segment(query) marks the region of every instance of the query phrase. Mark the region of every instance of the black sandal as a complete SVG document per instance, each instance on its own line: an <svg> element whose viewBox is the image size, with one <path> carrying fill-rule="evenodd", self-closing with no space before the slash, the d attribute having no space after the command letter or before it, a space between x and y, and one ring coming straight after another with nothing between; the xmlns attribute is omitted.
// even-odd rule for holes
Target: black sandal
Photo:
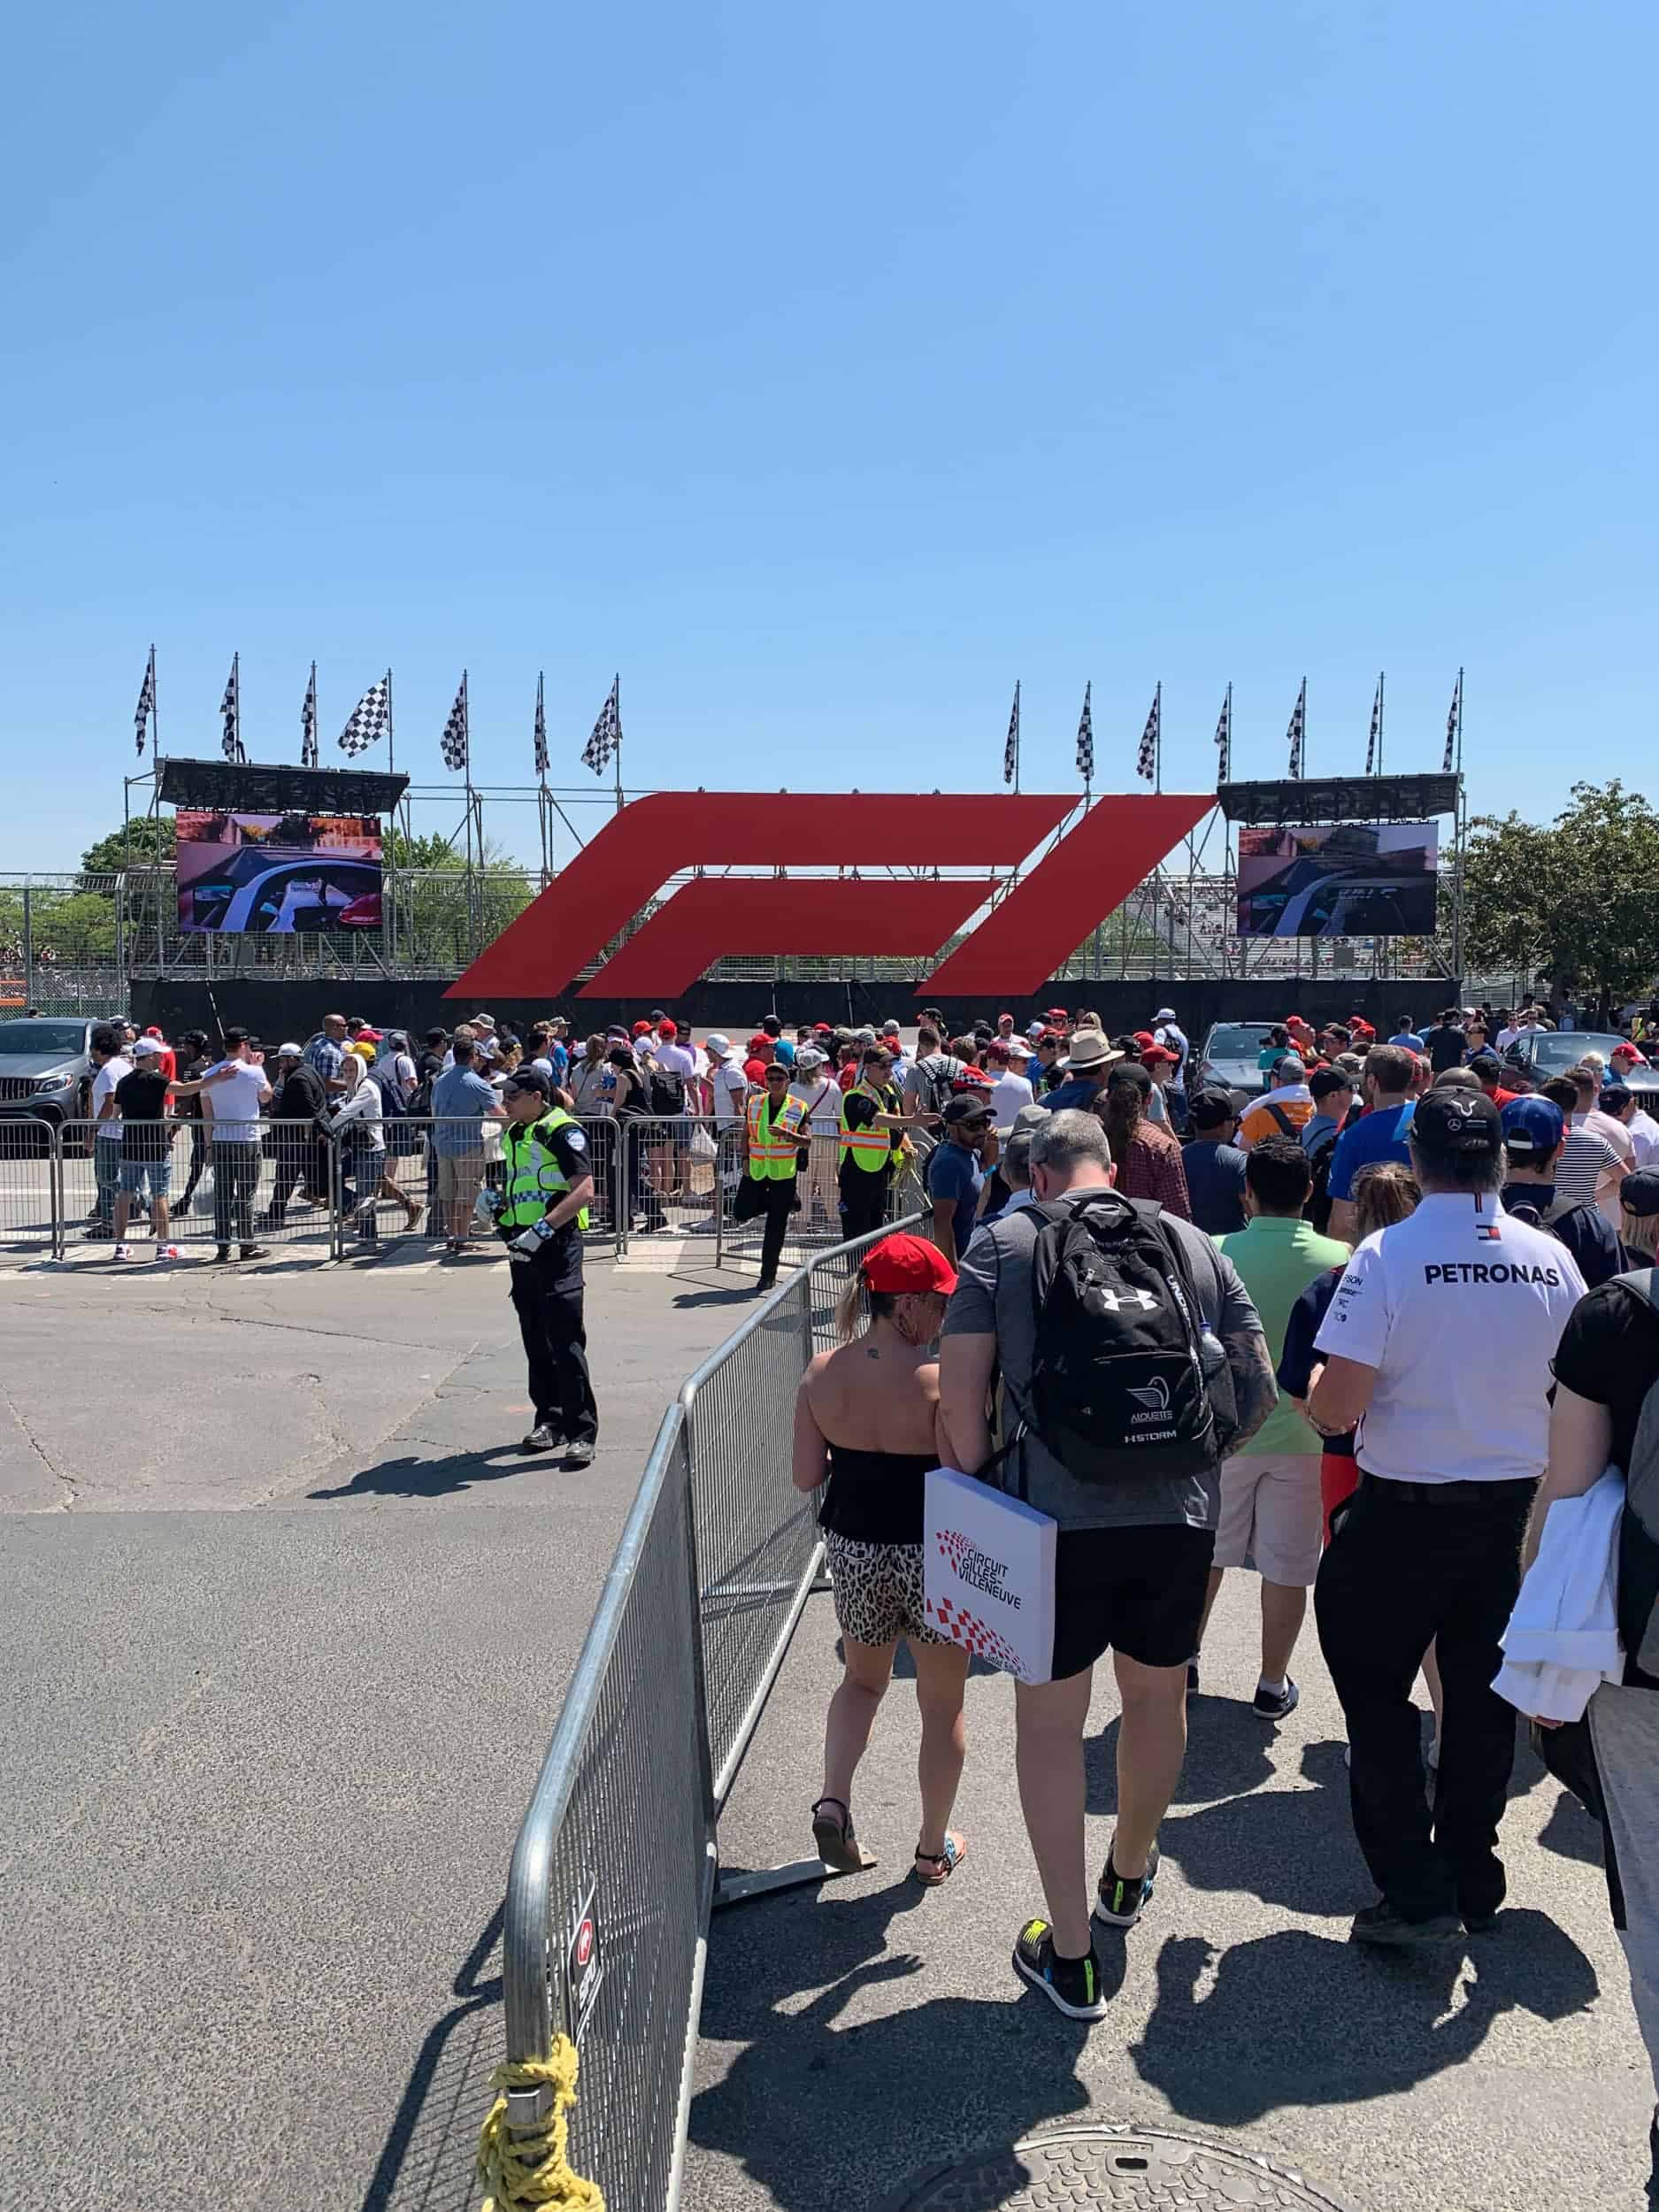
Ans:
<svg viewBox="0 0 1659 2212"><path fill-rule="evenodd" d="M856 1838L849 1809L841 1800L826 1797L815 1801L811 1808L813 1839L821 1861L833 1870L843 1873L855 1873L876 1863L873 1858L864 1853ZM836 1820L824 1809L829 1807L838 1807L841 1816Z"/></svg>
<svg viewBox="0 0 1659 2212"><path fill-rule="evenodd" d="M918 1848L914 1855L913 1874L916 1880L926 1888L941 1887L965 1856L966 1842L958 1833L947 1831L943 1850L938 1855L923 1854Z"/></svg>

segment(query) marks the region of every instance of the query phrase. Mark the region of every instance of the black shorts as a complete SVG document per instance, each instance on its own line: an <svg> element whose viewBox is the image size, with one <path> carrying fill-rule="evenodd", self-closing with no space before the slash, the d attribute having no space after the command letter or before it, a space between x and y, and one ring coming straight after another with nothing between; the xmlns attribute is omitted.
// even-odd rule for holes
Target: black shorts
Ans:
<svg viewBox="0 0 1659 2212"><path fill-rule="evenodd" d="M1056 1546L1056 1621L1052 1677L1058 1682L1091 1667L1109 1647L1149 1668L1183 1664L1196 1650L1215 1543L1214 1532L1172 1525L1061 1532Z"/></svg>

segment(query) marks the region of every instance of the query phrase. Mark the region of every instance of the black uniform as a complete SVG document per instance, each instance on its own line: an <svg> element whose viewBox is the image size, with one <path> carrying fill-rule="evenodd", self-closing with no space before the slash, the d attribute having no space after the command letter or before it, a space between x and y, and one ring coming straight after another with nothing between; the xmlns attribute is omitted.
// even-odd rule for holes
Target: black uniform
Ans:
<svg viewBox="0 0 1659 2212"><path fill-rule="evenodd" d="M573 1219L547 1240L529 1259L515 1258L510 1262L511 1299L518 1321L527 1363L529 1389L537 1425L547 1425L568 1443L594 1443L597 1434L597 1410L587 1358L583 1307L583 1251L580 1231ZM546 1141L568 1181L572 1185L592 1173L585 1132L574 1125L555 1129ZM517 1227L501 1232L509 1242L524 1232Z"/></svg>

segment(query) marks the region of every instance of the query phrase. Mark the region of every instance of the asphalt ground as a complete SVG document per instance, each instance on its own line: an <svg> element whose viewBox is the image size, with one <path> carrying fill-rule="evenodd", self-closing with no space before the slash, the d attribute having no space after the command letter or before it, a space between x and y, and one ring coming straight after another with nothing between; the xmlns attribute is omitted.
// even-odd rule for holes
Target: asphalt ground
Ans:
<svg viewBox="0 0 1659 2212"><path fill-rule="evenodd" d="M472 2165L490 2068L503 2055L497 1915L512 1843L652 1435L678 1382L742 1315L747 1294L690 1242L652 1240L632 1264L590 1267L587 1315L603 1428L595 1467L579 1475L514 1449L529 1412L503 1258L434 1263L413 1243L368 1264L119 1269L107 1261L0 1271L0 2208L257 2204L264 2212L457 2212L476 2201Z"/></svg>
<svg viewBox="0 0 1659 2212"><path fill-rule="evenodd" d="M878 2212L932 2170L1046 2127L1111 2121L1163 2126L1262 2154L1319 2182L1356 2212L1635 2212L1643 2204L1653 2086L1609 1912L1596 1828L1523 1747L1503 1833L1510 1903L1495 1932L1461 1952L1378 1956L1345 1940L1352 1912L1373 1897L1348 1819L1342 1722L1310 1625L1295 1659L1302 1706L1277 1729L1249 1710L1259 1661L1256 1578L1229 1575L1212 1624L1182 1779L1162 1833L1163 1863L1152 1906L1135 1930L1099 1943L1113 2009L1093 2029L1068 2022L1013 1978L1009 1955L1021 1924L1043 1903L1019 1815L1013 1769L1012 1686L988 1671L968 1684L969 1756L956 1815L968 1856L945 1889L926 1893L908 1878L917 1825L915 1700L907 1679L890 1689L854 1789L860 1838L881 1862L868 1872L718 1914L711 1936L685 2201L704 2212ZM831 1599L812 1599L721 1826L722 1865L732 1874L810 1855L809 1803L819 1793L823 1713L840 1670ZM1103 1863L1112 1826L1118 1705L1109 1664L1100 1667L1088 1731L1091 1863Z"/></svg>

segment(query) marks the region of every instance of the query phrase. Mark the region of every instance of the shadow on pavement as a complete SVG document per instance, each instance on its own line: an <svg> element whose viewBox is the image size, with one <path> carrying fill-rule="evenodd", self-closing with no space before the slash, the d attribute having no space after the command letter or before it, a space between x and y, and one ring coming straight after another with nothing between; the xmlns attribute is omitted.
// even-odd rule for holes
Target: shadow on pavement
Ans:
<svg viewBox="0 0 1659 2212"><path fill-rule="evenodd" d="M703 2044L743 2043L726 2078L695 2098L689 2122L693 2142L735 2159L773 2204L797 2212L843 2212L849 2175L886 2178L873 2193L880 2197L928 2161L922 2138L972 2148L1005 2144L1042 2123L1087 2109L1089 2094L1073 2070L1089 2031L1058 2016L1032 1992L994 2000L949 1995L907 2006L895 1989L895 2009L842 2028L839 2022L855 1999L923 1970L920 1957L900 1951L883 1957L895 1921L942 1901L905 1879L856 1897L826 1891L810 1916L791 1911L787 1900L723 1916L720 1972L711 1975L702 2016ZM1102 1962L1109 1985L1122 1978L1122 1946Z"/></svg>
<svg viewBox="0 0 1659 2212"><path fill-rule="evenodd" d="M488 2077L500 2055L501 2039L491 2016L501 2004L503 1985L499 1974L481 1982L478 1977L500 1939L504 1909L498 1906L456 1977L451 1990L459 2001L435 2022L422 2041L358 2211L362 2212L468 2212L476 2199L475 2166L478 2131L489 2101Z"/></svg>
<svg viewBox="0 0 1659 2212"><path fill-rule="evenodd" d="M313 1501L326 1501L373 1496L428 1499L465 1491L480 1484L560 1469L563 1458L558 1451L528 1454L498 1443L482 1451L457 1453L429 1460L404 1457L381 1462L361 1471L342 1486L315 1488L305 1494Z"/></svg>
<svg viewBox="0 0 1659 2212"><path fill-rule="evenodd" d="M1380 1955L1337 1939L1290 1929L1218 1951L1201 1937L1170 1937L1156 1959L1157 2000L1141 2039L1128 2047L1138 2073L1188 2120L1233 2127L1249 2125L1281 2105L1343 2103L1400 2093L1470 2059L1497 2019L1517 2007L1554 2022L1586 2010L1599 1993L1596 1972L1571 1938L1540 1911L1506 1912L1494 1932L1461 1949Z"/></svg>

